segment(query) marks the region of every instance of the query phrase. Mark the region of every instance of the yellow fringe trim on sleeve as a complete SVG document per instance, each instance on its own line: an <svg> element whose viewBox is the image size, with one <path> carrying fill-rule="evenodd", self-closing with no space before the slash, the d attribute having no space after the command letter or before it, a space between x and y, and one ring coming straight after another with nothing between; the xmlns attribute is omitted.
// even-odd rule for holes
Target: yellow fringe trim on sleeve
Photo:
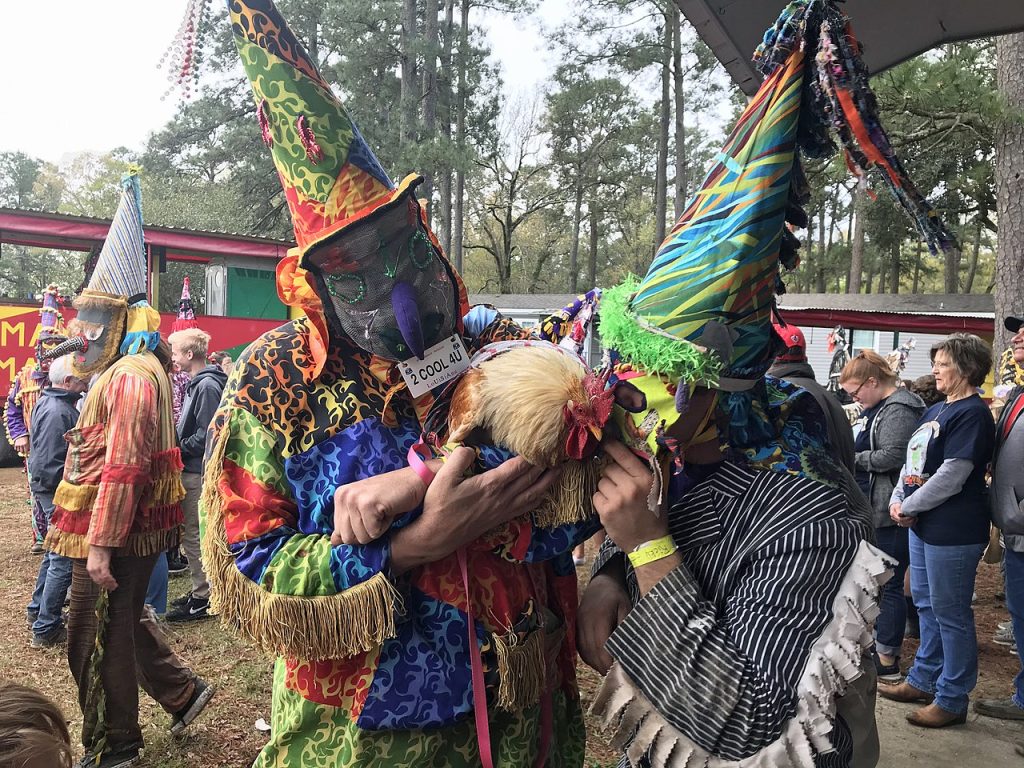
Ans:
<svg viewBox="0 0 1024 768"><path fill-rule="evenodd" d="M123 545L115 549L115 556L145 557L163 552L179 544L181 531L180 525L169 529L163 530L129 534ZM88 557L89 545L86 535L69 533L51 526L44 541L47 549L61 556L76 559L84 559Z"/></svg>
<svg viewBox="0 0 1024 768"><path fill-rule="evenodd" d="M540 528L551 528L584 521L594 516L593 497L600 479L601 463L596 458L585 461L571 460L565 464L561 477L548 494L539 508L532 513L533 522Z"/></svg>
<svg viewBox="0 0 1024 768"><path fill-rule="evenodd" d="M523 642L516 642L517 638L514 633L504 636L495 633L492 638L496 653L499 682L497 694L497 704L500 709L511 712L519 711L538 702L544 689L546 664L545 655L545 630L541 627L529 632Z"/></svg>
<svg viewBox="0 0 1024 768"><path fill-rule="evenodd" d="M225 427L218 434L208 461L201 501L201 515L206 519L201 544L203 559L211 586L211 608L221 616L221 622L252 641L265 652L301 659L321 659L344 658L369 651L395 635L395 617L402 608L401 596L384 574L376 574L365 582L333 595L312 597L274 594L259 586L240 572L228 547L218 484L223 464L229 432Z"/></svg>

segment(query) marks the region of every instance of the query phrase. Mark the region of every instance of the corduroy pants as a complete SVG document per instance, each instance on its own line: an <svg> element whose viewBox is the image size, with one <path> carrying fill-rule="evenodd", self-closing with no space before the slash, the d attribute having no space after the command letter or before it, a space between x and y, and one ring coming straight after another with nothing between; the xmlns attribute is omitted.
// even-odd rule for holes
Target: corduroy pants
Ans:
<svg viewBox="0 0 1024 768"><path fill-rule="evenodd" d="M86 560L73 560L70 609L68 623L68 657L70 669L78 687L79 703L83 713L82 745L91 753L101 735L97 730L105 730L107 738L105 752L113 753L142 746L143 741L138 719L138 691L139 685L169 713L173 714L185 707L194 692L194 675L171 650L149 611L143 608L151 571L157 557L162 554L143 557L113 557L110 570L119 587L109 594L108 617L100 675L105 701L102 729L97 729L97 712L86 711L89 698L90 666L97 630L96 604L101 588L91 580L86 568Z"/></svg>

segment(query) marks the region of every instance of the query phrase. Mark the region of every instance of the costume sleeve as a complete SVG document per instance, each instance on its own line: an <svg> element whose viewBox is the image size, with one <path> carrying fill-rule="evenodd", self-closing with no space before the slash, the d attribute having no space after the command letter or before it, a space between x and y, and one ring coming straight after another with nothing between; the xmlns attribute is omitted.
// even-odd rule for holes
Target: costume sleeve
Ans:
<svg viewBox="0 0 1024 768"><path fill-rule="evenodd" d="M367 546L331 546L329 535L300 531L297 505L289 488L274 435L246 410L232 404L216 415L204 480L202 550L213 587L213 600L225 620L269 651L299 658L344 658L369 649L394 634L395 615L401 601L387 576L391 554L388 534Z"/></svg>
<svg viewBox="0 0 1024 768"><path fill-rule="evenodd" d="M9 442L13 445L14 441L29 434L24 419L22 407L18 401L17 396L20 389L20 381L16 380L11 389L7 397L4 415L7 434Z"/></svg>
<svg viewBox="0 0 1024 768"><path fill-rule="evenodd" d="M213 387L204 386L199 388L191 404L195 417L196 430L191 434L182 436L180 440L180 446L183 459L195 457L202 457L204 453L208 427L217 409L220 399L220 393Z"/></svg>
<svg viewBox="0 0 1024 768"><path fill-rule="evenodd" d="M152 454L158 432L158 411L156 393L152 382L142 376L126 372L112 377L105 393L107 416L105 432L105 459L91 516L87 539L90 546L119 547L125 544L150 474Z"/></svg>
<svg viewBox="0 0 1024 768"><path fill-rule="evenodd" d="M677 738L698 752L697 764L703 756L739 761L763 749L781 749L783 758L795 739L806 745L805 729L798 716L802 707L828 707L840 679L854 677L861 646L870 644L870 621L852 608L863 585L859 582L845 589L844 581L861 545L856 527L836 517L842 502L835 494L825 499L800 499L807 521L776 537L763 536L729 571L714 594L706 593L685 564L675 568L643 597L608 640L608 647L618 664L610 685L640 692L633 699L634 714L650 713L636 740L638 748L658 749L657 740ZM833 616L833 605L849 606L851 614ZM629 697L620 702L624 721L630 718ZM827 752L828 740L814 746ZM842 584L845 602L836 599Z"/></svg>
<svg viewBox="0 0 1024 768"><path fill-rule="evenodd" d="M974 464L970 460L953 458L946 460L924 484L902 502L901 512L905 515L914 517L933 509L961 491L974 469Z"/></svg>

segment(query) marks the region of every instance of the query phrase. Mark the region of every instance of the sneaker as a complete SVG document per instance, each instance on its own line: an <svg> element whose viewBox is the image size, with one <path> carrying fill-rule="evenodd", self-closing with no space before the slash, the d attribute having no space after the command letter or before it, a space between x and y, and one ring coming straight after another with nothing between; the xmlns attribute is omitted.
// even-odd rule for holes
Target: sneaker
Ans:
<svg viewBox="0 0 1024 768"><path fill-rule="evenodd" d="M216 692L216 688L197 677L195 681L195 690L187 705L172 717L171 734L176 735L180 733L200 715Z"/></svg>
<svg viewBox="0 0 1024 768"><path fill-rule="evenodd" d="M188 571L188 560L182 555L176 555L178 556L168 558L168 574L171 576L177 576L186 574Z"/></svg>
<svg viewBox="0 0 1024 768"><path fill-rule="evenodd" d="M55 647L64 644L67 638L67 633L66 629L63 625L48 635L43 635L33 634L31 642L31 647L39 649L43 649Z"/></svg>
<svg viewBox="0 0 1024 768"><path fill-rule="evenodd" d="M138 764L142 758L140 748L132 748L113 753L103 753L97 762L95 754L87 754L76 764L74 768L126 768Z"/></svg>
<svg viewBox="0 0 1024 768"><path fill-rule="evenodd" d="M38 541L33 543L30 549L30 554L37 555L43 555L46 551L44 546L42 542Z"/></svg>
<svg viewBox="0 0 1024 768"><path fill-rule="evenodd" d="M1016 705L1011 697L1000 699L983 699L975 701L974 708L977 713L984 716L1007 720L1024 721L1024 709Z"/></svg>
<svg viewBox="0 0 1024 768"><path fill-rule="evenodd" d="M183 595L170 601L168 605L172 609L180 609L188 605L189 602L192 598L192 593L189 591Z"/></svg>
<svg viewBox="0 0 1024 768"><path fill-rule="evenodd" d="M895 662L889 666L882 663L877 652L873 652L872 654L877 676L879 681L888 684L899 684L903 679L899 664L899 657L896 657Z"/></svg>
<svg viewBox="0 0 1024 768"><path fill-rule="evenodd" d="M198 599L193 596L189 595L187 601L182 605L171 610L169 610L165 616L165 620L169 622L183 622L201 620L209 617L209 599Z"/></svg>
<svg viewBox="0 0 1024 768"><path fill-rule="evenodd" d="M996 644L1009 647L1015 645L1015 639L1012 627L997 629L993 636L992 641Z"/></svg>

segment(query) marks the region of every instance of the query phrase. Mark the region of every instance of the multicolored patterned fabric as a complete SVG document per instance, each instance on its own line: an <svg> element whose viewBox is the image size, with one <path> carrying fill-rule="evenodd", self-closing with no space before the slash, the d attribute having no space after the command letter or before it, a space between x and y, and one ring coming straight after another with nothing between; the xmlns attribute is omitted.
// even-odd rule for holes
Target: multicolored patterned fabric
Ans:
<svg viewBox="0 0 1024 768"><path fill-rule="evenodd" d="M41 389L37 374L38 368L34 361L30 360L18 373L6 400L4 415L4 422L7 439L12 446L17 439L29 435L30 431L32 410L38 399Z"/></svg>
<svg viewBox="0 0 1024 768"><path fill-rule="evenodd" d="M230 0L228 5L235 43L253 89L263 140L270 149L285 192L300 252L305 253L310 247L395 197L398 192L371 149L367 146L354 121L270 0Z"/></svg>
<svg viewBox="0 0 1024 768"><path fill-rule="evenodd" d="M278 656L271 739L255 763L262 766L307 765L377 766L407 764L446 766L479 765L473 711L466 590L455 554L416 570L397 582L389 579L389 536L418 517L420 509L399 518L383 538L364 546L330 546L335 488L407 466L407 455L434 400L430 394L413 401L393 377L396 365L375 359L346 339L333 339L321 374L310 382L304 374L309 359L310 321L303 317L262 336L238 361L213 422L204 488L204 557L213 587L212 599L224 622ZM595 523L540 529L527 517L496 529L467 548L475 633L485 669L492 737L498 751L516 765L532 764L539 744L542 702L550 703L554 724L548 765L581 766L584 738L575 674L574 616L578 599L571 547L593 533ZM481 331L463 338L471 354L489 342L526 336L523 329L493 316ZM507 457L492 449L481 454L482 467L493 466Z"/></svg>
<svg viewBox="0 0 1024 768"><path fill-rule="evenodd" d="M183 330L199 327L196 318L190 292L190 278L186 275L183 279L182 289L178 307L178 313L172 328L172 333Z"/></svg>
<svg viewBox="0 0 1024 768"><path fill-rule="evenodd" d="M120 358L99 377L87 395L78 424L64 436L69 444L63 478L54 495L55 510L46 542L50 550L69 558L86 558L89 545L112 547L122 556L147 556L177 545L183 515L180 502L186 494L180 480L182 464L172 421L170 380L155 356L149 352Z"/></svg>

